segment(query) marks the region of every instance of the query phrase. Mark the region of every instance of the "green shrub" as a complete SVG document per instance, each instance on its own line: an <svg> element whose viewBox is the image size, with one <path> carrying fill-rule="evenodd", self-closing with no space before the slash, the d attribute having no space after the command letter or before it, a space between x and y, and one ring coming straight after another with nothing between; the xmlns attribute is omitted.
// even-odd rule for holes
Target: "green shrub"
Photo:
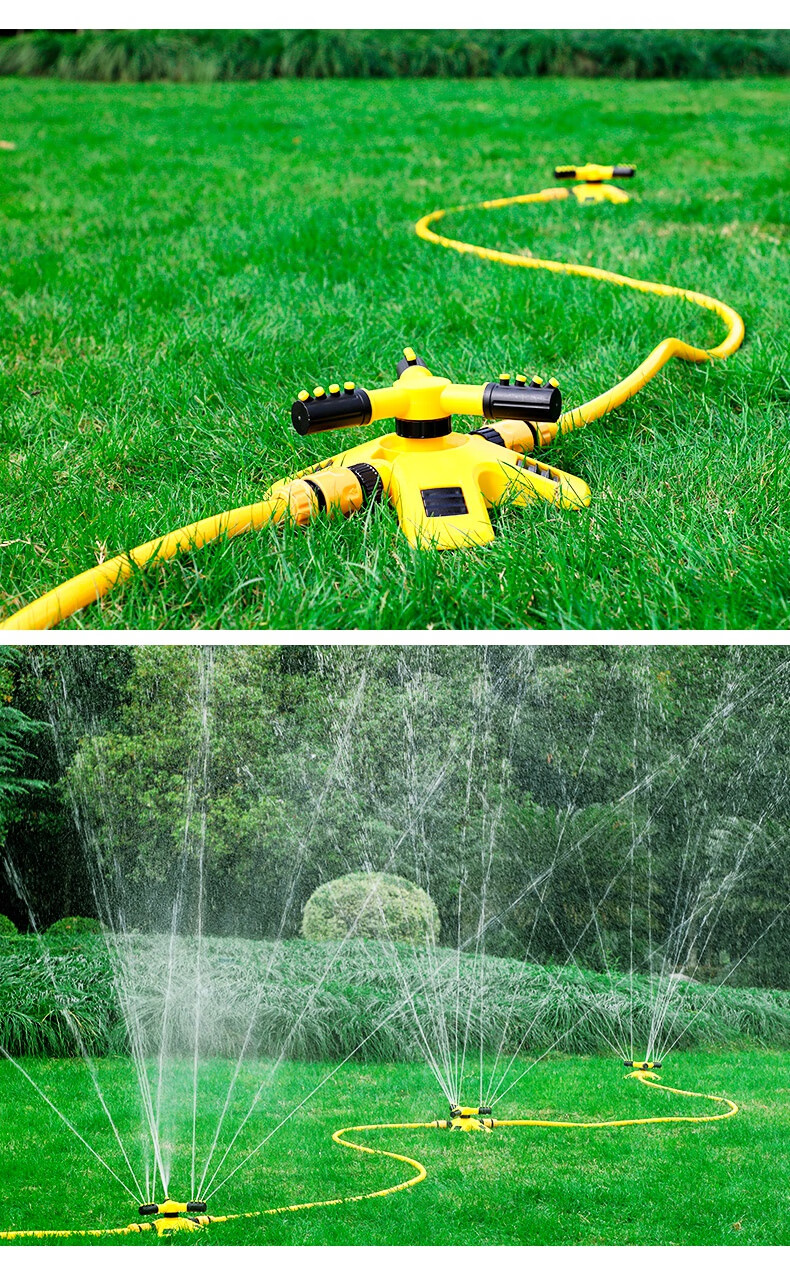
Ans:
<svg viewBox="0 0 790 1273"><path fill-rule="evenodd" d="M412 882L396 875L360 872L350 874L322 885L308 899L303 912L302 935L310 941L338 940L349 934L361 938L387 939L415 943L438 940L440 924L437 908L427 893Z"/></svg>
<svg viewBox="0 0 790 1273"><path fill-rule="evenodd" d="M634 79L671 78L722 78L746 75L786 75L790 69L790 40L784 30L316 30L140 30L31 31L0 42L0 75L49 75L69 79L117 82L170 80L184 82L286 78L383 78L410 77L469 78L503 76L609 76Z"/></svg>
<svg viewBox="0 0 790 1273"><path fill-rule="evenodd" d="M614 1027L633 1019L634 1037L644 1044L657 1001L655 982L638 973L613 994L610 978L575 967L543 967L511 959L454 952L451 948L397 947L367 939L322 943L299 940L273 942L228 938L203 938L202 951L205 1002L201 1020L201 1055L237 1058L246 1037L246 1056L339 1061L352 1051L369 1060L415 1060L420 1052L415 1010L428 1040L455 1039L459 1030L466 1034L466 1007L471 1004L467 1049L508 1056L522 1050L536 1056L558 1045L563 1053L610 1054ZM147 1055L158 1056L165 1012L172 1055L193 1055L196 938L132 936L117 952L100 937L44 939L31 935L0 944L0 1046L13 1055L75 1056L129 1054L131 1043L118 991L118 959L122 960L124 984L134 987L135 1042ZM677 987L670 1010L680 1048L734 1046L790 1047L790 992L743 989L691 983ZM404 997L404 985L411 987L412 1008Z"/></svg>
<svg viewBox="0 0 790 1273"><path fill-rule="evenodd" d="M46 931L49 936L72 936L84 934L96 934L102 932L102 925L98 919L86 917L64 917L54 922Z"/></svg>
<svg viewBox="0 0 790 1273"><path fill-rule="evenodd" d="M7 916L0 914L0 937L12 937L18 935L18 930L15 924Z"/></svg>

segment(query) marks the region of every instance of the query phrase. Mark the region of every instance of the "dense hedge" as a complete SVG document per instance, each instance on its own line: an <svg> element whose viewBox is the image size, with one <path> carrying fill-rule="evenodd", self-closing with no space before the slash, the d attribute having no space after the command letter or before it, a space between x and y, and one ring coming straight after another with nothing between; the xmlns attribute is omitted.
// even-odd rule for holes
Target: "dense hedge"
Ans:
<svg viewBox="0 0 790 1273"><path fill-rule="evenodd" d="M0 913L0 937L13 937L17 935L18 929L11 919Z"/></svg>
<svg viewBox="0 0 790 1273"><path fill-rule="evenodd" d="M482 1043L489 1053L522 1050L538 1055L558 1043L564 1053L604 1053L615 1017L634 1021L634 1039L644 1041L652 1011L648 978L636 975L615 992L607 976L582 972L573 966L547 968L488 955L482 965L469 955L360 941L315 943L298 940L274 942L211 938L204 941L201 958L200 1052L206 1056L238 1056L249 1033L246 1055L340 1060L356 1049L360 1058L415 1061L420 1055L415 1011L420 1017L425 1038L438 1038L440 1013L449 1038L471 1003L468 1043L470 1055ZM22 938L0 944L0 1046L12 1055L75 1056L83 1050L100 1056L129 1051L129 1021L141 1049L158 1054L167 995L168 1051L189 1055L194 1047L196 960L195 941L133 935L115 947L98 937ZM790 992L721 988L710 1003L711 987L689 983L679 986L672 1010L681 1047L730 1044L790 1047ZM408 984L414 1010L405 1004L404 983Z"/></svg>
<svg viewBox="0 0 790 1273"><path fill-rule="evenodd" d="M787 75L790 68L790 40L786 31L684 30L502 31L395 30L285 31L265 30L167 31L34 31L0 41L0 75L45 75L97 81L183 81L256 80L280 77L331 78L546 76L609 76L629 78L717 78L748 75Z"/></svg>
<svg viewBox="0 0 790 1273"><path fill-rule="evenodd" d="M55 921L47 930L48 935L55 936L63 936L100 933L103 929L100 921L94 918L75 916L68 916Z"/></svg>
<svg viewBox="0 0 790 1273"><path fill-rule="evenodd" d="M400 876L383 873L358 872L324 883L315 890L305 905L302 924L302 934L306 939L319 942L341 939L350 933L357 938L374 938L425 944L427 938L435 943L439 937L440 924L438 910L428 894L412 882Z"/></svg>

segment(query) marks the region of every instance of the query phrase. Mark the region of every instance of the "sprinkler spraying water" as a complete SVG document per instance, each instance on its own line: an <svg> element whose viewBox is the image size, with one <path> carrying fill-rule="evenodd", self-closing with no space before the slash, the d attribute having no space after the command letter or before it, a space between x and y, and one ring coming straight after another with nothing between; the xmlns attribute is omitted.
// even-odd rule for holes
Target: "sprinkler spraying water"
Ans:
<svg viewBox="0 0 790 1273"><path fill-rule="evenodd" d="M167 1198L163 1203L142 1204L139 1208L139 1215L143 1217L157 1217L151 1221L160 1237L167 1236L175 1232L192 1232L210 1223L205 1202L193 1201L182 1203Z"/></svg>
<svg viewBox="0 0 790 1273"><path fill-rule="evenodd" d="M438 1126L448 1130L470 1132L477 1131L490 1132L494 1128L493 1113L492 1108L485 1106L473 1107L451 1106L449 1120L436 1122Z"/></svg>
<svg viewBox="0 0 790 1273"><path fill-rule="evenodd" d="M65 979L70 948L53 943L32 923L36 908L20 869L10 883L30 912L35 965L21 973L49 996L51 1020L61 1020L66 1053L86 1074L78 1099L58 1089L58 1069L3 1052L14 1074L102 1170L114 1206L124 1192L140 1213L118 1233L194 1234L207 1225L357 1201L412 1187L424 1178L419 1139L441 1130L488 1133L508 1127L554 1131L678 1123L717 1125L738 1111L731 1098L662 1084L665 1058L685 1044L738 1042L755 1023L727 986L782 921L784 896L766 886L782 863L775 847L788 792L779 710L790 688L790 663L777 659L755 677L751 654L731 653L698 712L666 699L665 657L680 678L679 656L618 652L587 656L514 651L321 653L311 688L325 715L273 712L256 731L275 677L271 653L144 651L137 658L123 718L111 729L85 716L59 663L52 717L56 736L80 741L64 769L102 929L79 953L79 987L105 984L116 1002L115 1050L128 1052L113 1080L83 1038L84 1005ZM335 1144L386 1158L409 1176L370 1180L371 1189L333 1198L317 1179L306 1202L269 1206L271 1173L300 1158L320 1092L348 1067L372 1059L420 1067L422 1093L384 1125L372 1083L367 1123L335 1133ZM553 1055L616 1056L629 1083L610 1088L616 1117L599 1118L594 1099L569 1106ZM233 862L222 838L231 806L239 812L231 834L264 828L249 877L253 905L243 909L243 876L234 882L232 915L222 910ZM381 1136L414 1131L412 1156L382 1148ZM326 927L310 935L298 926L311 908ZM27 1232L19 1214L5 1219L4 1237ZM315 861L328 862L327 885L316 887ZM263 933L260 907L280 888ZM753 1000L766 1015L782 1007L767 996ZM348 1108L355 1109L361 1087L349 1078ZM271 757L272 720L279 730L276 760ZM244 933L248 914L258 926L254 940Z"/></svg>

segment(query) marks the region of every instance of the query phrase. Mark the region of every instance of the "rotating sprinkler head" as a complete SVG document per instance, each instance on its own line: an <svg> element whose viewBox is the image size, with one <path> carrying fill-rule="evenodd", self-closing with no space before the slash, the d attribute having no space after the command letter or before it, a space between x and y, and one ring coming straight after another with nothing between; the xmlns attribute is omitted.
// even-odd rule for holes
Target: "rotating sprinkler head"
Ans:
<svg viewBox="0 0 790 1273"><path fill-rule="evenodd" d="M661 1062L651 1061L638 1061L633 1060L624 1062L625 1068L634 1071L649 1071L661 1069Z"/></svg>
<svg viewBox="0 0 790 1273"><path fill-rule="evenodd" d="M554 173L555 179L580 181L580 185L572 187L572 193L580 203L598 203L606 201L616 203L629 202L629 197L618 187L607 184L612 178L625 179L634 177L636 169L633 165L621 165L604 166L595 164L565 165L555 167Z"/></svg>
<svg viewBox="0 0 790 1273"><path fill-rule="evenodd" d="M139 1208L139 1215L151 1219L154 1227L160 1237L175 1231L193 1231L210 1223L207 1213L207 1202L193 1201L182 1203L167 1198L163 1203L142 1204Z"/></svg>
<svg viewBox="0 0 790 1273"><path fill-rule="evenodd" d="M450 1118L446 1120L439 1120L437 1126L447 1130L458 1130L466 1132L480 1131L489 1132L494 1129L493 1110L489 1106L465 1107L450 1105Z"/></svg>

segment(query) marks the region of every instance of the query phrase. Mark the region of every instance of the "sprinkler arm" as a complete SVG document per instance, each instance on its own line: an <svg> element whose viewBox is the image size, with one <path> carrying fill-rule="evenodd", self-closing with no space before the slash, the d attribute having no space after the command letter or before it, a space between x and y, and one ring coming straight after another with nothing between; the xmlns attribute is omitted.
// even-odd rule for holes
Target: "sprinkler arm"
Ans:
<svg viewBox="0 0 790 1273"><path fill-rule="evenodd" d="M636 170L634 165L620 165L604 166L591 163L583 165L561 165L554 168L554 175L556 179L564 179L579 180L589 183L597 183L611 180L615 178L621 179L634 178Z"/></svg>

